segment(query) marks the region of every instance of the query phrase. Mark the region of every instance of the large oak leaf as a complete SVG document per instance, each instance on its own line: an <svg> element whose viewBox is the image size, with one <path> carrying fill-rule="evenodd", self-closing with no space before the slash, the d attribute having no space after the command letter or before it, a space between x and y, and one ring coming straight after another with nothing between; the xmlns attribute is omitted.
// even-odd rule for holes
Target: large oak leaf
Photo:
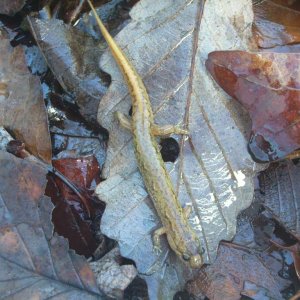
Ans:
<svg viewBox="0 0 300 300"><path fill-rule="evenodd" d="M157 124L183 124L189 128L190 134L188 139L174 136L180 145L180 156L174 164L168 164L174 186L182 205L190 205L194 208L189 220L200 238L204 251L204 262L212 262L215 258L219 241L223 239L231 239L235 232L237 214L251 203L253 195L252 177L255 171L255 165L248 153L246 142L243 134L247 127L242 111L216 86L207 74L204 63L208 53L217 49L247 48L247 38L251 35L250 26L252 18L250 1L229 1L221 5L219 1L206 1L202 18L204 1L178 0L153 2L149 0L142 0L131 11L132 20L115 38L136 68L143 79L148 91ZM106 163L103 174L107 179L97 187L97 195L108 203L102 220L101 229L105 234L119 242L122 255L134 260L140 273L147 280L150 297L169 299L187 279L190 272L177 258L164 241L161 255L156 256L152 249L152 235L154 230L160 226L160 222L146 191L135 160L131 133L120 127L114 116L114 111L130 112L131 101L127 88L112 56L108 53L103 56L101 65L112 77L112 84L100 104L98 118L101 125L109 130L110 136Z"/></svg>

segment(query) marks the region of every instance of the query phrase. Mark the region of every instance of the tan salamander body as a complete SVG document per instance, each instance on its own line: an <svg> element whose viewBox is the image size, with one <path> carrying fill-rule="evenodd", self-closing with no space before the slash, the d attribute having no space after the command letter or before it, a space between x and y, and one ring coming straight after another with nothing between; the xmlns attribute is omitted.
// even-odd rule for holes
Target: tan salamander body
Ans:
<svg viewBox="0 0 300 300"><path fill-rule="evenodd" d="M115 42L108 32L96 13L90 1L88 1L93 11L101 31L108 44L113 55L126 81L131 95L132 103L132 120L129 122L123 114L117 113L119 120L123 125L131 130L133 135L134 147L139 169L142 175L147 190L152 200L163 225L163 227L155 232L154 237L154 242L155 246L159 247L160 235L166 234L170 246L174 252L192 268L199 268L202 264L201 250L200 241L188 222L187 216L188 212L182 208L178 200L171 182L170 176L166 170L155 136L173 133L186 134L186 131L180 129L176 126L171 126L159 127L155 125L152 110L147 92L142 80L123 52Z"/></svg>

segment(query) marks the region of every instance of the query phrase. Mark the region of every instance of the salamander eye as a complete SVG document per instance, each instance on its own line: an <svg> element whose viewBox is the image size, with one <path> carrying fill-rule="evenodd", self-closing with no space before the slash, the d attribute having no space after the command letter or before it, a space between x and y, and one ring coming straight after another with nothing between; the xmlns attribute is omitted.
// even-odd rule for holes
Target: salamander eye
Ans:
<svg viewBox="0 0 300 300"><path fill-rule="evenodd" d="M183 253L182 255L182 259L186 261L189 261L190 257L190 255L186 253Z"/></svg>

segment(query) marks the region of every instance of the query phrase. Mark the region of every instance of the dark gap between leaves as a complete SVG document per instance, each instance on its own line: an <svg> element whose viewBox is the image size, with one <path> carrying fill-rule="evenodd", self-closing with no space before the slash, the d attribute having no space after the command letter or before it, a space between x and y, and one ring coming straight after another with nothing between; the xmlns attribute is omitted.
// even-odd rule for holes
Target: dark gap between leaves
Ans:
<svg viewBox="0 0 300 300"><path fill-rule="evenodd" d="M298 242L295 237L288 232L277 220L273 219L275 226L274 231L274 235L282 240L285 244L285 246L290 246Z"/></svg>
<svg viewBox="0 0 300 300"><path fill-rule="evenodd" d="M194 298L192 297L191 296L187 291L186 291L180 291L178 292L174 295L173 300L190 300Z"/></svg>
<svg viewBox="0 0 300 300"><path fill-rule="evenodd" d="M162 148L161 149L161 154L164 162L175 162L179 155L180 149L178 142L173 138L163 138L165 139L161 139L160 144Z"/></svg>
<svg viewBox="0 0 300 300"><path fill-rule="evenodd" d="M141 299L148 299L148 292L147 285L144 279L143 279L138 276L129 284L129 286L125 289L124 294L124 300Z"/></svg>

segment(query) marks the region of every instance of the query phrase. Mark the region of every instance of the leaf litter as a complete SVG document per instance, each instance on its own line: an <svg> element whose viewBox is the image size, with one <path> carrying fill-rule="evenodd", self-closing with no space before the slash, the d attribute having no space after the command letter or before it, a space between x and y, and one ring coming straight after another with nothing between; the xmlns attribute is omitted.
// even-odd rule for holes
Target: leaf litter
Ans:
<svg viewBox="0 0 300 300"><path fill-rule="evenodd" d="M1 150L0 155L1 196L0 201L0 210L1 214L0 225L0 288L1 296L12 297L18 299L31 298L38 293L40 298L45 298L58 296L62 299L74 299L74 297L83 297L87 299L101 299L101 294L98 288L93 274L84 258L77 255L69 248L65 239L53 233L53 226L50 219L53 206L49 198L43 196L46 184L46 170L30 160L20 159Z"/></svg>
<svg viewBox="0 0 300 300"><path fill-rule="evenodd" d="M30 25L32 33L42 52L50 68L64 90L70 94L76 101L81 113L85 119L91 122L96 122L97 108L102 95L106 92L107 86L106 75L98 68L96 68L98 59L102 53L97 42L75 28L68 25L57 19L43 20L31 17L27 17Z"/></svg>
<svg viewBox="0 0 300 300"><path fill-rule="evenodd" d="M230 276L231 272L228 273L228 271L231 267L227 264L233 263L229 259L228 263L224 264L224 270L225 270L222 276L220 277L224 276L225 283L226 282L230 284L226 285L224 282L221 282L219 286L216 283L216 287L215 289L211 289L212 285L213 287L214 285L213 279L212 282L211 280L209 285L203 288L202 289L201 293L203 294L204 291L207 296L210 292L211 293L210 295L215 299L218 299L213 297L217 296L216 291L217 293L219 288L220 290L220 286L224 286L224 284L225 284L224 293L222 294L223 293L219 294L223 297L228 291L230 296L231 292L235 293L237 295L244 295L252 299L263 299L260 297L265 297L269 299L271 299L275 293L277 298L278 296L278 299L282 299L280 298L281 296L282 288L286 287L287 283L286 281L284 284L284 282L281 278L277 277L279 273L281 264L280 265L281 260L278 257L278 255L276 259L277 252L271 252L274 253L270 256L269 254L265 253L266 254L261 254L258 258L257 253L258 252L255 252L255 256L253 252L249 255L252 256L248 259L253 259L253 261L256 265L257 264L259 270L261 268L260 263L263 263L264 268L265 266L265 271L262 271L263 275L268 269L271 270L271 269L273 270L269 273L271 274L266 273L265 281L257 282L257 278L253 277L247 268L241 268L240 270L236 270L236 271L235 275L231 275ZM245 222L244 226L241 227L242 231L239 230L238 235L239 236L236 236L235 240L237 240L241 243L245 242L246 244L247 242L247 247L254 247L255 251L262 251L257 249L264 249L260 247L266 247L268 248L270 244L268 236L265 237L263 236L265 233L272 234L274 227L272 222L269 221L272 219L268 219L272 217L262 217L262 215L259 215L261 216L251 223L247 222ZM160 265L159 261L157 264L153 265L152 264L153 268L150 270L150 274L152 272L156 272L157 270L161 270L162 267L165 272L165 274L163 278L165 286L165 290L170 288L170 290L169 292L164 294L165 291L162 291L162 293L160 295L173 297L174 292L177 291L180 286L183 286L184 281L191 275L188 270L185 270L182 266L176 259L176 257L172 256L172 253L169 253L167 250L166 253L166 258L168 254L170 256L164 260L163 258L160 262L162 263ZM249 125L250 123L248 119L247 121L246 114L243 113L243 111L239 105L236 105L226 99L225 100L223 99L224 95L218 88L218 87L214 85L214 88L218 90L218 92L222 95L221 99L227 104L223 106L227 108L225 109L229 109L230 113L236 116L238 118L234 119L234 121L238 126L236 127L239 127L241 135L243 135L246 136L245 139L242 141L246 141L246 138L247 138L246 133L249 128ZM135 197L137 193L137 196L141 198L141 194L143 199L146 198L146 193L143 186L141 177L139 175L134 169L132 172L133 173L126 173L125 171L125 177L123 173L119 178L117 177L115 182L112 182L110 186L109 186L108 185L108 190L110 193L109 187L111 187L113 190L114 188L114 184L119 181L119 182L124 183L124 177L127 181L128 183L133 178L135 182L134 183L134 187L133 192ZM181 91L181 95L185 96L184 95L184 94L180 89L187 83L183 82L181 86L175 92L171 93L171 95L164 97L166 98L160 97L160 92L157 92L157 95L154 93L157 91L153 90L152 94L153 93L157 98L154 97L153 101L156 102L156 106L157 110L156 109L157 114L157 118L158 122L162 122L165 120L158 114L161 112L165 113L166 105L168 109L172 106L171 104L169 108L166 103L167 102L171 100L171 101L175 101L179 98L177 97L176 99L176 93L178 93L178 91ZM145 205L143 209L146 211L150 212L150 215L148 212L148 219L146 219L146 222L144 221L143 225L145 225L145 229L141 228L146 231L147 231L148 236L149 235L149 231L147 222L151 224L151 229L156 226L157 222L155 212L153 209L152 203L148 200L150 199L146 199L144 203ZM141 21L141 19L144 23L143 19L145 16L150 17L150 20L153 24L154 22L154 29L157 24L160 24L160 19L156 20L151 19L151 17L154 13L153 12L153 8L151 3L147 4L145 5L145 3L147 3L147 1L142 2L144 6L143 9L145 9L142 16L142 14L136 14L133 22L135 22L134 24L131 24L131 25L135 25L137 20L138 21ZM160 284L158 281L163 279L153 276L149 276L149 272L146 276L144 273L144 277L146 277L147 276L148 287L151 289L151 288L153 289L148 292L150 292L150 297L156 297L156 292L155 288L160 288L159 285ZM242 29L237 27L239 27L239 24L245 25L246 31L248 35L248 30L247 32L248 27L245 24L247 23L242 23L246 20L242 18L235 17L235 21L231 20L232 21L231 26L232 27L236 26L237 35L233 34L232 34L236 39L234 40L238 40L238 37L242 36L242 34L238 35L240 29L241 30ZM144 69L144 76L147 78L150 78L150 79L148 79L149 84L151 87L151 77L152 75L157 77L156 79L162 74L156 70L155 67L153 69L151 74L147 76L147 68L146 64L149 61L145 60L142 61L145 62L145 64L142 64L141 68ZM178 119L178 115L181 115L182 119L181 117L181 123L184 123L183 120L187 120L189 118L184 118L185 112L181 112L174 116L169 117L168 122L169 123L174 123L174 119L176 119L177 123L180 119L179 117ZM157 15L159 16L163 16L165 15L161 12L163 11L167 8L169 8L168 5L170 4L166 3L162 3L155 7L155 12L158 13L156 12L161 13ZM143 221L140 217L141 217L140 214L135 214L137 215L134 215L131 221L135 221L137 220L139 222L134 222L134 226L135 224L138 228L139 225L140 227ZM175 173L179 171L177 170L173 171L179 166L175 166L174 168L173 164L169 163L168 166L169 170L174 172L172 173ZM118 270L117 271L118 267L116 264L115 266L117 269L115 269L117 273L116 273L110 269L107 270L109 274L109 272L113 272L114 274L122 274L122 272L121 268ZM215 125L215 121L216 122L212 117L213 116L211 112L210 114L208 114L210 118L209 119L209 124L211 125ZM247 256L247 252L246 254L241 254L241 253L246 250L242 248L236 248L234 249L240 251L237 255L238 258L240 256L238 255ZM133 45L143 45L140 40L142 40L144 39L140 39L140 36L138 35L139 36L138 40L136 37L133 39L135 43L137 43ZM258 233L257 229L263 224L265 224L266 225L263 225L262 230L263 235L258 238ZM182 145L181 150L185 148L183 147L186 147L186 143L182 142L180 144L180 138L177 138L177 142L179 141L179 145ZM122 196L127 197L125 194L126 193L128 193L131 197L132 195L132 191L124 190L124 193ZM137 26L140 33L144 33L147 26L144 27L146 28L140 28L140 26ZM245 279L243 276L245 275L243 274L240 275L240 274L238 273L242 271L249 275L249 278ZM219 268L218 264L216 264L211 266L212 268L210 269L213 269L215 265L215 270L217 273ZM199 85L194 83L196 82L197 84L197 80L194 80L191 85L193 88L198 86ZM148 252L145 252L144 260L146 260L148 259L147 255L149 256L149 249L147 249ZM245 174L250 178L252 177L256 170L252 170L254 171L249 173L251 174ZM131 48L130 47L126 47L126 51L128 48L128 50L133 56L134 54L134 49L130 52ZM123 288L122 288L114 295L118 295L119 292L121 296L123 293ZM110 168L110 166L105 166L106 168L106 174L109 174ZM203 63L205 59L204 55L202 59L201 57L201 62L200 66L203 67ZM168 141L166 140L162 140L161 144L163 145L168 144ZM202 110L202 112L206 112L207 114L207 111L205 111L206 106L201 103L201 105L203 105ZM172 76L176 77L177 73L178 73L176 67L173 75L172 73ZM170 74L163 73L165 74L162 75L165 75L163 79L165 80L165 78L169 78ZM111 285L105 281L105 275L104 277L104 282L106 282L103 286L107 285L105 286L109 287ZM146 246L149 248L149 244L151 244L151 236L148 237L150 238L150 242L148 239L148 245L146 242ZM109 261L113 262L112 263L108 262L113 269L114 267L113 259ZM205 269L206 270L210 268L211 267L206 267L200 271L202 275ZM158 98L163 98L162 105L160 105ZM156 67L157 67L157 69L163 68L162 67L159 62ZM210 13L212 14L210 15L215 17L217 10L216 8L214 13ZM172 265L173 264L173 272L172 274L172 270L170 273L170 265ZM150 34L151 38L150 40L151 42L155 42L155 40ZM232 248L232 245L228 243L224 246L228 246L230 248ZM191 137L193 138L192 142L194 142L196 140L195 135ZM162 80L156 80L156 83L156 84L160 82L165 82ZM217 260L218 262L218 259L225 259L226 255L223 258L218 256ZM191 103L193 104L194 99L195 98L191 97ZM207 162L204 160L203 159L204 164L203 164L205 168ZM250 235L246 237L248 231L249 234L252 231L250 230L254 231ZM238 279L241 279L239 278L244 278L244 280L240 280L242 281L238 283ZM164 91L167 91L169 86L170 85L167 85ZM181 50L185 50L189 48L188 46L184 46L186 47ZM140 56L138 55L140 58L143 53L144 54L149 53L144 51ZM178 282L173 280L177 275L177 277ZM243 49L247 47L245 45L244 43L243 47L239 47ZM106 59L109 64L112 61L112 59L109 63L109 61L106 55ZM275 216L277 215L271 215L277 220L279 219ZM224 21L223 15L222 16L218 16L222 19L222 21ZM165 30L165 32L172 33L172 31ZM158 89L162 89L161 85L158 85ZM122 38L122 31L119 36L119 38ZM228 48L231 49L231 47L229 44L228 47L225 47L225 49ZM196 74L195 78L197 79L198 72L194 73ZM129 111L130 105L125 108ZM140 62L140 59L138 58L135 59L137 60L135 61ZM143 231L140 231L142 237L143 239ZM165 262L169 263L169 266L163 264L163 263L167 263ZM238 262L237 261L236 265L243 265ZM273 283L269 286L267 286L269 285L265 282ZM201 40L201 34L199 34L200 38L200 41L203 42L203 40ZM168 62L169 57L168 59L167 55L165 60ZM167 27L161 27L164 29L170 29ZM155 48L156 51L159 52L159 46L157 49ZM215 131L218 133L221 131L219 129ZM228 149L226 145L226 143L225 142L225 150ZM185 183L183 184L189 183L187 180L183 182ZM123 203L120 203L119 208L124 208L120 205ZM204 13L204 21L206 20L205 17L205 10ZM175 142L176 144L176 140L172 139L173 143ZM175 182L176 184L176 176L172 176L175 177L174 183ZM131 242L131 241L130 239L128 242L128 246ZM224 245L225 244L221 244L220 248L223 247ZM216 282L218 282L218 275L216 278ZM192 30L189 31L187 30L191 35ZM185 38L186 41L188 38L188 33L187 36ZM189 124L190 126L190 128L195 128L194 127ZM130 231L126 233L128 234L132 234ZM231 282L232 277L234 280L234 282ZM176 78L172 80L175 82L176 82ZM120 215L121 217L122 219L122 210ZM251 224L253 224L253 228L251 229ZM211 277L212 279L214 275L212 273ZM125 95L126 97L126 92L127 91L123 92ZM225 253L226 253L226 251L224 252L220 251L218 252ZM175 12L176 19L178 17ZM168 25L169 20L167 18L168 21L166 22ZM115 82L115 84L119 84L119 82ZM282 214L283 220L284 218L284 214ZM176 8L173 7L173 8L176 12ZM214 129L216 128L212 126L211 128ZM125 186L123 185L120 187L122 188ZM241 224L239 222L239 229ZM221 145L223 148L224 146L223 144L222 144ZM176 57L176 58L180 57L180 55ZM197 62L197 58L196 60L193 62ZM118 78L118 75L116 75L116 78ZM178 189L180 190L180 184ZM128 202L132 200L128 199ZM134 245L134 239L132 244ZM165 249L169 246L165 245L166 248ZM251 280L247 280L250 278L252 278ZM275 284L275 286L272 286L272 284ZM109 293L111 292L107 291L105 292ZM164 100L167 98L168 101ZM112 175L114 171L114 169L111 169L113 170ZM120 283L122 280L123 279L120 279ZM176 51L176 46L175 48L175 53ZM172 51L170 55L172 56ZM124 246L123 248L123 253L124 251ZM150 254L150 259L152 258ZM178 277L182 276L182 278L180 278ZM118 286L117 284L117 288L121 286ZM237 285L239 287L236 289ZM112 77L113 79L114 82L114 77ZM119 161L122 162L122 159ZM136 216L136 219L133 218ZM254 238L255 238L255 240L251 239ZM138 5L137 8L138 9L139 9ZM126 30L125 28L125 32L126 34ZM238 44L240 43L236 43L236 45ZM179 43L179 47L180 49L180 45ZM208 109L208 113L210 112ZM219 112L217 115L219 116ZM108 113L108 117L109 119L109 115ZM176 156L175 154L175 158L176 160ZM51 210L50 208L47 210ZM238 212L236 212L235 217L237 213ZM246 224L250 224L250 226L248 225ZM270 224L270 228L269 226L268 224ZM289 246L285 246L283 247L287 247ZM125 274L125 273L123 275L127 276ZM275 281L273 280L275 277ZM225 298L221 298L221 299L225 299ZM130 103L129 101L127 104ZM282 243L285 245L287 244ZM198 286L201 286L201 282L200 285ZM140 11L138 10L137 10L138 12ZM135 11L132 12L135 13ZM130 26L130 25L129 23L129 28ZM225 33L228 34L228 32ZM208 42L211 43L211 42L212 41ZM123 44L126 45L126 43ZM205 80L207 80L206 77ZM172 82L171 79L170 82ZM193 105L192 108L194 108ZM192 114L191 114L192 116L194 115ZM194 119L192 118L191 118L192 120ZM122 166L122 165L123 164L119 165ZM190 178L187 179L190 180ZM289 205L286 206L289 207ZM134 207L133 207L134 209L136 208ZM242 234L242 235L239 234L243 233ZM230 249L229 253L231 251ZM117 256L119 255L117 254L116 254ZM135 255L134 253L133 257ZM119 263L118 261L117 265ZM133 271L135 270L133 269L132 269ZM229 278L229 282L228 279L228 277ZM179 296L179 295L180 294L176 295ZM191 3L193 2L192 0ZM270 1L265 1L268 2ZM242 31L244 34L243 30ZM205 38L204 41L205 43ZM156 52L154 55L155 56ZM181 193L182 195L182 190ZM137 203L132 203L135 204ZM284 250L279 250L282 251ZM119 272L120 270L120 273L118 273ZM127 283L128 285L128 280ZM180 282L179 284L177 283ZM231 299L233 298L228 298ZM154 227L153 225L154 223ZM227 267L227 271L226 270ZM171 277L170 275L171 273ZM228 276L229 273L229 277Z"/></svg>
<svg viewBox="0 0 300 300"><path fill-rule="evenodd" d="M3 199L10 202L8 211L14 207L17 217L24 215L34 222L35 227L27 230L23 236L16 237L4 234L9 225L5 227L2 246L4 252L23 238L26 244L21 251L20 258L13 252L4 253L1 276L3 279L0 294L20 298L24 296L30 298L38 291L43 298L59 294L62 299L71 299L84 297L90 299L98 299L102 297L91 270L83 257L77 256L73 250L69 250L69 245L67 241L53 233L51 218L53 207L49 198L45 198L33 208L26 201L16 195L15 183L23 184L24 180L30 185L26 188L34 195L38 190L36 185L31 185L30 178L34 177L24 163L20 163L19 169L28 173L19 177L15 176L16 170L7 170L9 177L4 169L6 165L4 162L1 174L7 177L7 184L2 180L3 189L10 190L10 197L15 199ZM2 114L2 123L16 137L23 140L6 143L12 138L2 133L1 138L4 144L2 148L9 147L11 151L27 160L32 159L32 172L37 174L35 179L46 183L46 175L51 168L51 147L47 116L44 102L42 96L40 83L38 77L31 75L26 66L24 51L22 46L11 48L7 34L1 29L3 39L1 57L1 102L1 109L8 114ZM95 172L99 172L99 166L95 167L96 161L92 159L94 170L88 164L84 173L84 163L89 160L82 158L82 166L77 166L78 170L74 174L74 168L71 174L76 176L77 181L82 181L82 188L81 193L91 185ZM81 223L72 222L77 231L72 237L69 232L64 231L64 235L70 239L71 247L80 252L73 243L79 236L83 241L95 233L91 231L91 221L84 218ZM48 236L43 239L43 229L41 225L42 221L30 217L30 213L26 213L26 208L30 209L34 215L40 206L45 220L50 224L45 224L49 230ZM62 224L66 225L70 214L56 220L56 232ZM32 270L28 270L28 260L37 260L37 269L32 264ZM3 217L10 217L3 203L0 210ZM63 200L71 202L76 197L68 195L66 191ZM98 219L99 228L99 206L93 213L93 217ZM51 264L52 258L53 270L49 267L42 269L39 264ZM108 283L114 279L109 276L109 268L104 276ZM23 251L30 252L28 257L24 257L23 266L21 260ZM91 252L95 252L95 246L83 254L91 257ZM6 277L7 267L11 269L11 278ZM88 190L84 197L93 199ZM54 257L47 255L47 247L49 247L48 252L54 252ZM45 183L41 187L41 197L44 192ZM75 219L79 215L77 211L71 216ZM26 151L25 146L32 154L36 155L36 159ZM44 145L48 146L48 151L42 152ZM63 170L67 169L68 164L64 163ZM59 165L57 161L53 164L59 169ZM97 249L97 255L101 255L101 251ZM35 249L46 254L41 255ZM38 284L34 282L44 281L44 283ZM83 223L88 228L85 232ZM33 243L28 246L29 240ZM15 179L9 179L11 175ZM15 180L12 184L9 180ZM19 267L13 265L19 263ZM92 183L94 188L96 183ZM58 216L54 212L53 216ZM6 221L2 217L1 221ZM37 172L40 169L44 171Z"/></svg>

